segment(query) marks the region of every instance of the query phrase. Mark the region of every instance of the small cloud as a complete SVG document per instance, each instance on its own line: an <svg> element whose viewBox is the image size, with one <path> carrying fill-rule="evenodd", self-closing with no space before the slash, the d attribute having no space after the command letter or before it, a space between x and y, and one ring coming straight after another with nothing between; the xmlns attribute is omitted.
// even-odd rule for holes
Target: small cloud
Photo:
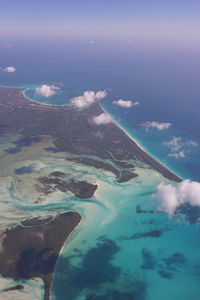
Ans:
<svg viewBox="0 0 200 300"><path fill-rule="evenodd" d="M154 196L157 201L158 199L160 206L160 208L164 211L171 215L173 215L178 207L185 204L188 204L192 206L200 206L200 183L198 182L187 180L185 180L180 183L178 183L175 185L162 183L158 185L157 190Z"/></svg>
<svg viewBox="0 0 200 300"><path fill-rule="evenodd" d="M181 151L173 153L169 153L168 157L169 155L169 157L173 157L177 159L181 159L186 157L186 152L183 150L181 150Z"/></svg>
<svg viewBox="0 0 200 300"><path fill-rule="evenodd" d="M94 103L99 101L103 99L107 96L107 92L105 91L99 91L95 93L94 91L85 91L83 95L76 97L72 98L71 101L71 102L74 107L82 109L82 108L86 108L93 104Z"/></svg>
<svg viewBox="0 0 200 300"><path fill-rule="evenodd" d="M97 124L98 125L105 125L113 122L113 120L111 116L105 113L103 113L99 115L94 117L93 118L93 123Z"/></svg>
<svg viewBox="0 0 200 300"><path fill-rule="evenodd" d="M186 145L189 146L195 147L198 146L198 143L194 142L196 141L189 140L191 141L187 141Z"/></svg>
<svg viewBox="0 0 200 300"><path fill-rule="evenodd" d="M3 71L8 73L12 73L16 72L16 68L12 66L9 66L5 68L4 67Z"/></svg>
<svg viewBox="0 0 200 300"><path fill-rule="evenodd" d="M56 94L56 91L60 89L56 86L52 85L45 85L45 84L37 88L36 89L35 91L38 96L46 97L50 97Z"/></svg>
<svg viewBox="0 0 200 300"><path fill-rule="evenodd" d="M179 151L182 147L182 138L180 137L175 137L175 135L172 139L167 142L164 142L164 146L165 144L169 149L170 147L171 152L175 152Z"/></svg>
<svg viewBox="0 0 200 300"><path fill-rule="evenodd" d="M91 39L90 44L94 44L95 42L96 41L92 40Z"/></svg>
<svg viewBox="0 0 200 300"><path fill-rule="evenodd" d="M131 107L139 105L139 102L134 102L130 100L118 99L120 100L113 101L113 104L117 105L121 107L127 108L131 108Z"/></svg>
<svg viewBox="0 0 200 300"><path fill-rule="evenodd" d="M191 147L196 147L198 144L194 141L191 140L187 141L182 141L184 140L180 137L175 137L175 135L172 139L167 142L162 143L171 150L168 156L173 157L177 159L181 159L186 157L188 152L190 151Z"/></svg>
<svg viewBox="0 0 200 300"><path fill-rule="evenodd" d="M151 129L155 129L160 131L162 130L169 129L172 125L171 123L165 122L159 122L154 121L150 122L146 122L142 124L142 127L147 131Z"/></svg>

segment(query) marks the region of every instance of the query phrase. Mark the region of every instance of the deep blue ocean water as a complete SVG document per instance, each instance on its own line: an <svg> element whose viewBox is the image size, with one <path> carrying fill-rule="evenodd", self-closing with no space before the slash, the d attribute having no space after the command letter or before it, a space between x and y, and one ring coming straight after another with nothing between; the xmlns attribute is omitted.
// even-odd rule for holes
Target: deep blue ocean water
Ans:
<svg viewBox="0 0 200 300"><path fill-rule="evenodd" d="M129 132L133 134L148 151L185 178L200 180L200 152L198 146L189 148L184 146L187 141L192 140L198 143L200 139L200 119L199 115L200 103L200 91L199 87L200 69L200 49L196 48L170 45L157 45L136 43L124 40L107 40L99 39L92 45L89 39L45 38L1 39L0 56L0 63L2 68L8 65L14 65L18 71L14 74L7 74L1 71L0 85L27 86L34 88L42 83L49 84L56 84L62 88L55 97L41 99L35 96L33 92L29 91L28 95L36 98L40 101L58 104L63 104L72 97L80 94L86 90L99 90L108 89L108 96L103 105ZM179 159L168 156L170 150L162 144L174 136L182 138L183 149L186 153L185 158ZM147 132L141 129L141 124L148 121L168 122L172 123L172 128L164 131L151 130ZM128 110L112 105L112 101L120 98L138 101L141 104ZM11 48L3 48L7 44L11 44Z"/></svg>
<svg viewBox="0 0 200 300"><path fill-rule="evenodd" d="M187 46L163 45L122 40L97 40L92 45L89 39L43 38L26 38L16 39L1 40L0 55L0 66L13 65L18 70L13 74L7 74L0 70L0 85L22 87L27 88L26 95L33 99L44 103L57 104L69 103L70 98L80 95L86 90L108 90L108 96L102 103L106 109L147 151L184 178L200 181L200 101L199 79L200 75L200 49ZM78 230L71 236L68 244L64 248L57 265L52 292L54 300L87 300L91 299L96 300L161 300L199 300L200 289L199 284L200 261L199 256L199 226L171 218L164 214L136 214L136 205L142 205L148 212L153 206L151 196L160 180L150 176L146 183L136 182L119 185L111 178L100 178L101 186L96 200L91 203L76 200L71 207L82 213L83 221ZM34 89L42 84L53 84L61 87L56 96L45 98L36 96ZM145 131L141 124L151 121L170 122L172 127L164 131L153 130ZM174 138L178 138L180 145L179 151L184 151L185 156L178 159L169 155L172 150L165 144ZM139 105L129 109L117 107L111 103L119 98L139 101ZM38 209L54 208L54 202L41 208L38 204ZM67 202L63 204L65 210L69 209ZM6 43L13 46L8 48L3 47Z"/></svg>

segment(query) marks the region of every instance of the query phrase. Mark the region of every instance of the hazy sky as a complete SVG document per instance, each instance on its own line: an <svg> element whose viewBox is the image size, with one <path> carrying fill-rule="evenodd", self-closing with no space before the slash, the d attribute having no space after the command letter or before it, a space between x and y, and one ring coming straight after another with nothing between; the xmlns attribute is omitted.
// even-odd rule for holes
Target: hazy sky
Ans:
<svg viewBox="0 0 200 300"><path fill-rule="evenodd" d="M147 36L174 36L195 38L200 35L200 0L0 0L0 31L60 31L73 32L85 34L106 35Z"/></svg>

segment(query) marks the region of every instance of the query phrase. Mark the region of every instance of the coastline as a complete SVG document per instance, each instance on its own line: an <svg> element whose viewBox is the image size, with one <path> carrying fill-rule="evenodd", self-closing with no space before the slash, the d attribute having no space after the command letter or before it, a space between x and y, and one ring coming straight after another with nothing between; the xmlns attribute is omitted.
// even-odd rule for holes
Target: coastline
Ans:
<svg viewBox="0 0 200 300"><path fill-rule="evenodd" d="M176 174L174 171L170 170L170 168L166 166L151 154L142 146L141 145L132 135L128 133L126 129L122 127L112 115L106 111L106 110L100 102L99 101L99 105L103 111L105 113L109 115L110 115L113 120L113 122L124 134L136 144L139 149L150 157L157 163L159 164L165 169L171 173L181 181L183 181L183 178Z"/></svg>
<svg viewBox="0 0 200 300"><path fill-rule="evenodd" d="M73 213L77 213L80 217L80 220L75 226L64 241L58 253L57 258L55 263L54 268L51 274L50 275L49 282L47 284L48 284L47 287L45 282L44 283L45 287L44 300L51 300L51 291L54 278L54 274L56 267L57 263L62 252L65 247L65 246L68 242L70 238L73 234L78 228L82 222L82 218L80 213L75 211L73 211ZM61 215L66 214L71 213L71 211L66 211L59 215L59 216L63 216Z"/></svg>
<svg viewBox="0 0 200 300"><path fill-rule="evenodd" d="M49 292L48 298L44 298L44 300L49 300L53 299L51 297L52 293L51 293L54 280L55 272L59 258L62 253L64 248L65 248L66 244L67 244L74 233L78 230L80 226L83 222L82 217L79 211L78 214L80 214L81 217L79 222L74 228L68 236L64 242L61 249L60 250L59 255L58 253L58 258L57 258L55 266L51 276L51 282L50 284L48 294Z"/></svg>
<svg viewBox="0 0 200 300"><path fill-rule="evenodd" d="M57 105L40 102L36 100L31 99L31 98L26 95L26 90L27 92L28 88L22 88L21 91L22 89L22 93L24 97L25 98L29 101L33 102L34 103L46 106L55 107L68 107L71 106L67 104L63 104Z"/></svg>
<svg viewBox="0 0 200 300"><path fill-rule="evenodd" d="M0 83L0 88L13 89L17 89L22 91L22 94L27 100L37 104L46 106L55 107L67 107L71 106L67 104L61 104L57 105L45 103L35 100L31 98L26 95L26 91L30 89L30 88L22 86L11 86L1 85Z"/></svg>

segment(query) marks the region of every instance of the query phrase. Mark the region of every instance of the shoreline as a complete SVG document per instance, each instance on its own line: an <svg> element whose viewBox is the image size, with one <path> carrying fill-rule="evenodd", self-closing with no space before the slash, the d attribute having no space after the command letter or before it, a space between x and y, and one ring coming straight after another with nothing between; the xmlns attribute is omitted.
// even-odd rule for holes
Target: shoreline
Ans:
<svg viewBox="0 0 200 300"><path fill-rule="evenodd" d="M83 219L81 213L76 211L74 212L77 212L81 217L81 218L79 222L74 228L64 242L61 249L60 250L54 269L54 271L52 273L51 283L49 289L49 297L46 299L44 297L44 300L48 300L52 300L52 296L51 298L52 292L51 293L53 285L54 280L54 276L57 265L59 258L65 247L65 246L69 241L69 240L72 236L79 228L82 223L83 223Z"/></svg>
<svg viewBox="0 0 200 300"><path fill-rule="evenodd" d="M60 256L62 252L65 247L66 243L68 243L68 242L70 238L75 232L78 228L82 222L82 217L80 213L81 212L73 211L65 211L58 216L60 216L67 213L72 213L70 212L76 213L80 216L80 220L69 234L63 243L62 247L61 247L56 260L55 264L54 269L50 276L50 282L49 286L46 287L46 285L44 282L45 287L44 298L44 300L50 300L52 299L51 294L53 293L51 293L54 277L55 270Z"/></svg>
<svg viewBox="0 0 200 300"><path fill-rule="evenodd" d="M182 182L183 180L183 178L182 177L178 175L168 167L163 164L160 160L156 158L151 154L136 140L135 139L132 135L128 133L126 129L118 123L114 116L108 112L106 110L100 102L99 101L99 106L100 106L104 113L108 114L112 119L114 124L130 139L136 144L139 149L150 157L154 160L164 168L170 172L175 176L181 180Z"/></svg>
<svg viewBox="0 0 200 300"><path fill-rule="evenodd" d="M68 107L71 105L65 104L56 104L58 105L54 104L45 103L35 100L34 100L29 97L25 94L26 92L29 88L24 88L26 89L21 89L22 91L22 93L24 97L25 98L29 101L42 105L54 107Z"/></svg>
<svg viewBox="0 0 200 300"><path fill-rule="evenodd" d="M55 107L67 107L71 106L67 104L58 104L60 105L52 104L45 103L35 100L34 100L29 97L25 94L26 92L29 88L25 88L23 89L22 87L21 91L22 89L22 93L24 97L25 98L29 101L33 102L34 103L46 106Z"/></svg>
<svg viewBox="0 0 200 300"><path fill-rule="evenodd" d="M65 104L58 104L60 105L52 104L44 103L33 99L29 97L26 94L26 90L27 92L30 88L29 87L19 86L13 86L1 85L0 83L0 88L13 89L17 89L22 91L22 94L28 101L41 105L53 107L68 107L71 105Z"/></svg>

